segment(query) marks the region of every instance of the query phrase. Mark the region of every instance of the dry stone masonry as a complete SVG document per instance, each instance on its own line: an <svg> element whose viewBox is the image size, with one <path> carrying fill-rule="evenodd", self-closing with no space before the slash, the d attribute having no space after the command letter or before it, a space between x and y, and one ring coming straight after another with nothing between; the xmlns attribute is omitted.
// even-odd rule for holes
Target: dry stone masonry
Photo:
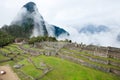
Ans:
<svg viewBox="0 0 120 80"><path fill-rule="evenodd" d="M100 71L110 72L115 74L120 75L120 49L118 48L110 47L106 47L91 45L78 44L74 43L69 43L63 47L69 52L62 54L60 54L64 51L63 50L59 53L61 58L62 58L78 63L82 65L83 65L94 68L95 69L102 70ZM71 53L75 55L69 55L71 54ZM72 56L72 58L70 57ZM76 58L77 56L77 60Z"/></svg>
<svg viewBox="0 0 120 80"><path fill-rule="evenodd" d="M115 73L113 74L120 75L120 49L118 48L110 47L106 47L91 45L85 45L81 43L81 44L74 43L62 42L39 42L41 43L36 43L30 47L38 49L40 50L34 50L30 48L27 48L27 49L22 46L19 47L27 53L29 53L33 56L41 55L52 56L57 56L57 57L65 59L76 63L82 65L93 68L99 70L106 72ZM42 49L44 51L39 51Z"/></svg>

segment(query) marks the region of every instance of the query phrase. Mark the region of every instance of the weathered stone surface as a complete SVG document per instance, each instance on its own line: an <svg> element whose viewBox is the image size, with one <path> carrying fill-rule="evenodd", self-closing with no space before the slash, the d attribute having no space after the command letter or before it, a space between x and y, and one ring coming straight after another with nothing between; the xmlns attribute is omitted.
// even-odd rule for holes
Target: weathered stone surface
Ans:
<svg viewBox="0 0 120 80"><path fill-rule="evenodd" d="M119 74L120 74L119 68L117 71L115 67L120 68L120 61L119 63L120 57L120 50L119 48L105 47L90 45L79 44L73 43L57 42L42 42L40 43L35 43L33 47L32 45L31 48L34 47L39 49L43 49L46 51L40 52L41 51L36 51L29 49L25 49L25 48L21 46L19 47L27 53L30 53L32 55L38 55L42 54L40 55L53 56L57 56L63 59L65 59L76 63L82 65L92 68L106 72L110 72L118 75ZM118 60L116 61L118 62L114 61L114 60ZM114 59L113 61L112 58ZM112 64L112 68L111 66Z"/></svg>
<svg viewBox="0 0 120 80"><path fill-rule="evenodd" d="M91 45L87 45L81 44L76 46L76 43L69 43L63 47L69 49L67 50L71 49L69 50L74 50L78 52L84 52L84 54L82 54L77 55L80 56L90 61L82 60L81 60L78 58L72 57L64 55L58 55L65 59L70 60L70 61L78 63L85 66L100 70L105 72L109 72L119 75L120 73L119 69L120 69L120 62L118 60L120 60L120 48L107 47L97 46ZM69 52L64 52L64 53L69 55L70 54L77 54L73 52L74 53L67 51ZM90 64L89 61L91 62L100 64L100 65ZM86 54L91 55L91 56L84 55ZM110 66L111 64L113 68L110 68ZM114 67L116 67L119 68L118 70ZM102 66L103 63L104 66ZM113 59L115 60L112 60ZM116 61L117 60L117 63Z"/></svg>
<svg viewBox="0 0 120 80"><path fill-rule="evenodd" d="M23 65L17 64L13 66L14 68L19 69L23 66L25 65L21 64Z"/></svg>
<svg viewBox="0 0 120 80"><path fill-rule="evenodd" d="M109 61L108 60L104 60L102 59L89 57L90 56L80 55L90 60L91 61L103 64L109 64Z"/></svg>
<svg viewBox="0 0 120 80"><path fill-rule="evenodd" d="M111 72L120 76L120 70L112 69L111 68Z"/></svg>
<svg viewBox="0 0 120 80"><path fill-rule="evenodd" d="M109 64L115 66L119 67L120 69L120 62L116 62L110 61Z"/></svg>

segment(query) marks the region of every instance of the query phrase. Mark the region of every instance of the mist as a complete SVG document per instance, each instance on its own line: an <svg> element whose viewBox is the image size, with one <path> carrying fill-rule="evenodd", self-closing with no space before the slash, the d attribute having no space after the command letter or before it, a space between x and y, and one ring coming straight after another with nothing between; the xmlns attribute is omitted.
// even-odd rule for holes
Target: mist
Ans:
<svg viewBox="0 0 120 80"><path fill-rule="evenodd" d="M63 34L62 34L56 39L61 40L68 39L73 41L71 42L82 43L89 45L89 44L101 46L105 46L120 47L120 43L117 39L117 35L118 36L120 32L119 25L116 25L112 23L105 23L105 21L101 22L99 21L95 22L94 20L90 20L93 22L89 22L89 24L87 20L83 22L81 21L78 25L77 23L74 25L70 25L66 27L64 26L59 26L62 28L66 30L71 35L67 36ZM35 12L31 13L28 13L26 9L26 8L23 7L19 12L18 11L17 18L16 16L11 24L12 24L16 23L20 25L23 23L18 23L23 21L20 21L24 18L22 17L26 17L33 18L34 20L34 27L32 31L33 31L31 37L36 36L34 37L38 36L42 36L43 34L43 27L39 27L43 25L42 23L44 22L47 31L49 36L55 37L54 30L55 32L55 30L52 25L49 24L45 21L44 20L40 13L39 12L36 6L33 8L35 8ZM84 28L85 25L89 25L90 24L97 25L101 25L101 24L106 26L110 29L108 31L104 32L97 33L93 34L89 33L80 33L79 31L83 28ZM26 15L27 14L29 15Z"/></svg>
<svg viewBox="0 0 120 80"><path fill-rule="evenodd" d="M20 1L12 0L13 1L8 0L4 0L1 4L0 2L1 13L0 18L1 18L0 25L9 24L13 18L17 13L20 13L18 17L13 20L14 21L20 21L22 16L23 16L26 14L26 10L25 8L18 12L21 7L22 6L26 3L30 1L34 1L36 3L39 10L45 20L45 25L48 26L47 29L49 36L55 36L53 30L54 32L54 28L47 23L53 24L57 26L59 26L69 32L70 36L66 37L64 34L59 37L58 39L69 39L73 41L74 42L88 44L92 44L96 45L107 46L120 47L120 42L116 39L118 35L119 33L120 35L120 28L119 30L120 24L120 9L119 11L120 5L120 0L80 0L18 0ZM89 25L87 24L100 25L104 25L108 27L110 31L97 33L96 34L84 33L79 33L79 30L85 26L83 25ZM37 29L38 25L35 25L33 30L33 34L30 36L38 36L40 33L41 35L43 34L39 32L43 29ZM33 17L37 17L35 19L35 21L39 22L42 20L39 20L40 15L36 15L32 14ZM5 14L8 13L9 11L9 14ZM19 24L21 24L20 22ZM39 25L41 25L40 23Z"/></svg>
<svg viewBox="0 0 120 80"><path fill-rule="evenodd" d="M104 46L108 47L107 46L115 47L119 47L120 49L120 43L117 39L117 37L120 32L119 26L117 25L104 25L106 26L110 29L107 31L93 34L89 33L80 33L79 30L84 27L84 25L88 24L86 23L87 24L76 26L78 27L68 26L70 27L65 27L65 28L70 34L70 36L66 37L59 37L59 40L64 39L68 39L73 41L71 42L81 43L89 45L92 44L93 45Z"/></svg>

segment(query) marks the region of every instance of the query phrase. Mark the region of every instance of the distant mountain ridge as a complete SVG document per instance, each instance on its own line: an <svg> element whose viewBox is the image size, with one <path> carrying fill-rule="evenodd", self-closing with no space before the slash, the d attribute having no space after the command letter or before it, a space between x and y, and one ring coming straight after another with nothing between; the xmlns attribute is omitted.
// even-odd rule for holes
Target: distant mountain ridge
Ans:
<svg viewBox="0 0 120 80"><path fill-rule="evenodd" d="M98 33L105 32L109 31L109 28L106 26L102 25L98 25L98 26L90 24L91 25L87 25L80 29L79 32L82 33L94 34Z"/></svg>
<svg viewBox="0 0 120 80"><path fill-rule="evenodd" d="M18 14L12 22L11 25L15 25L23 27L25 30L26 31L30 32L29 33L29 36L27 37L40 36L46 36L59 37L60 35L69 36L69 33L65 30L61 28L54 25L51 25L46 22L45 21L39 12L35 3L33 2L29 2L23 6ZM27 32L26 33L27 35Z"/></svg>

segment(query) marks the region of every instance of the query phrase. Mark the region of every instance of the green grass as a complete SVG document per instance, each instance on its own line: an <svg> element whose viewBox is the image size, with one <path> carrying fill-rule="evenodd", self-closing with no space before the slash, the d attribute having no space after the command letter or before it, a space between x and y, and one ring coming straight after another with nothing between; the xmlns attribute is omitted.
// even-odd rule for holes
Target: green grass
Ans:
<svg viewBox="0 0 120 80"><path fill-rule="evenodd" d="M24 64L24 65L21 69L23 72L29 76L34 77L32 78L36 78L39 77L42 73L42 71L35 68L33 64L27 61L29 60L26 59L21 61L20 60L19 64Z"/></svg>
<svg viewBox="0 0 120 80"><path fill-rule="evenodd" d="M108 58L96 56L92 54L89 54L85 52L79 52L75 50L71 50L66 48L61 49L63 50L74 53L79 54L83 54L90 57L99 59L104 60L109 60L115 62L120 63L120 60L111 58Z"/></svg>
<svg viewBox="0 0 120 80"><path fill-rule="evenodd" d="M3 60L9 59L8 58L4 56L0 53L0 61Z"/></svg>
<svg viewBox="0 0 120 80"><path fill-rule="evenodd" d="M4 48L0 48L0 52L1 51L7 54L11 52L12 51L8 51L10 50Z"/></svg>
<svg viewBox="0 0 120 80"><path fill-rule="evenodd" d="M30 45L26 44L24 44L23 47L26 48L30 48Z"/></svg>
<svg viewBox="0 0 120 80"><path fill-rule="evenodd" d="M18 50L18 46L13 44L14 45L10 44L12 45L5 46L4 48L11 51L11 52L16 53L22 53L22 52L19 48Z"/></svg>
<svg viewBox="0 0 120 80"><path fill-rule="evenodd" d="M36 69L34 65L28 61L28 57L30 57L37 67L41 67L40 64L42 62L43 62L48 66L52 68L53 70L44 76L41 80L120 80L120 77L118 76L112 75L114 74L107 73L97 70L86 67L69 61L63 59L57 58L59 57L45 56L42 55L38 56L34 57L36 56L31 57L29 54L22 54L23 52L22 50L18 49L18 45L16 44L12 44L10 45L3 47L5 48L0 48L0 50L6 53L9 53L14 51L16 53L22 53L19 55L15 55L17 56L14 61L9 61L4 63L0 63L0 65L4 65L9 64L12 66L16 64L24 64L24 66L17 70L16 68L15 70L16 72L20 72L18 71L20 70L29 76L34 77L32 78L36 78L42 75L42 70L40 70ZM76 58L79 58L91 63L92 64L98 65L101 66L101 65L105 67L107 66L108 67L112 67L110 66L104 65L92 62L91 62L87 59L83 57L79 56L78 55L78 54L82 54L83 56L84 52L82 53L72 50L66 49L62 49L61 52L63 54L68 54L63 51L66 51L71 53L75 53L74 54L70 54L68 55L72 56ZM34 48L30 48L30 45L25 45L22 47L29 49L33 49L31 50L39 51L43 49ZM21 79L22 80L28 80L24 78L23 79L22 75L18 75ZM0 54L0 59L4 59L5 57ZM86 56L93 57L92 56L88 54L85 54ZM12 56L16 54L10 54ZM92 58L97 58L99 57L94 57Z"/></svg>
<svg viewBox="0 0 120 80"><path fill-rule="evenodd" d="M42 80L48 80L46 79L55 80L119 80L120 78L120 77L117 77L108 73L106 73L96 70L82 66L68 61L54 57L39 56L34 58L33 57L33 61L37 64L38 64L42 61L46 62L45 63L53 68L53 71L52 71L45 76Z"/></svg>
<svg viewBox="0 0 120 80"><path fill-rule="evenodd" d="M98 62L94 62L89 60L90 59L83 57L85 56L93 58L94 59L104 60L105 61L110 60L114 62L119 62L119 61L114 59L101 57L95 56L91 55L93 54L88 54L84 52L79 52L74 50L70 50L65 48L63 49L61 49L61 54L67 55L80 59L84 60L84 61L89 63L92 64L99 66L101 66L105 68L111 68L115 69L120 70L120 67L111 65L102 64ZM74 54L69 54L72 53ZM80 56L83 55L84 55L84 56ZM66 52L65 53L65 51L66 51ZM67 52L69 53L66 53Z"/></svg>
<svg viewBox="0 0 120 80"><path fill-rule="evenodd" d="M30 50L41 52L45 51L46 50L38 48L30 47L30 45L26 44L24 44L23 47L27 49L32 49Z"/></svg>
<svg viewBox="0 0 120 80"><path fill-rule="evenodd" d="M14 61L11 62L15 63L25 58L28 56L27 54L23 54L23 51L19 49L18 50L18 45L14 44L10 44L10 45L3 47L5 48L0 48L0 53L1 51L0 56L0 60L4 60L14 57L14 60ZM8 54L8 56L4 56L3 54ZM8 65L10 61L6 62L5 63L6 65L8 62ZM3 64L4 64L4 63L0 63L0 65ZM13 56L17 56L15 57ZM19 53L19 54L18 55L18 53ZM26 57L25 57L25 56L26 56Z"/></svg>

